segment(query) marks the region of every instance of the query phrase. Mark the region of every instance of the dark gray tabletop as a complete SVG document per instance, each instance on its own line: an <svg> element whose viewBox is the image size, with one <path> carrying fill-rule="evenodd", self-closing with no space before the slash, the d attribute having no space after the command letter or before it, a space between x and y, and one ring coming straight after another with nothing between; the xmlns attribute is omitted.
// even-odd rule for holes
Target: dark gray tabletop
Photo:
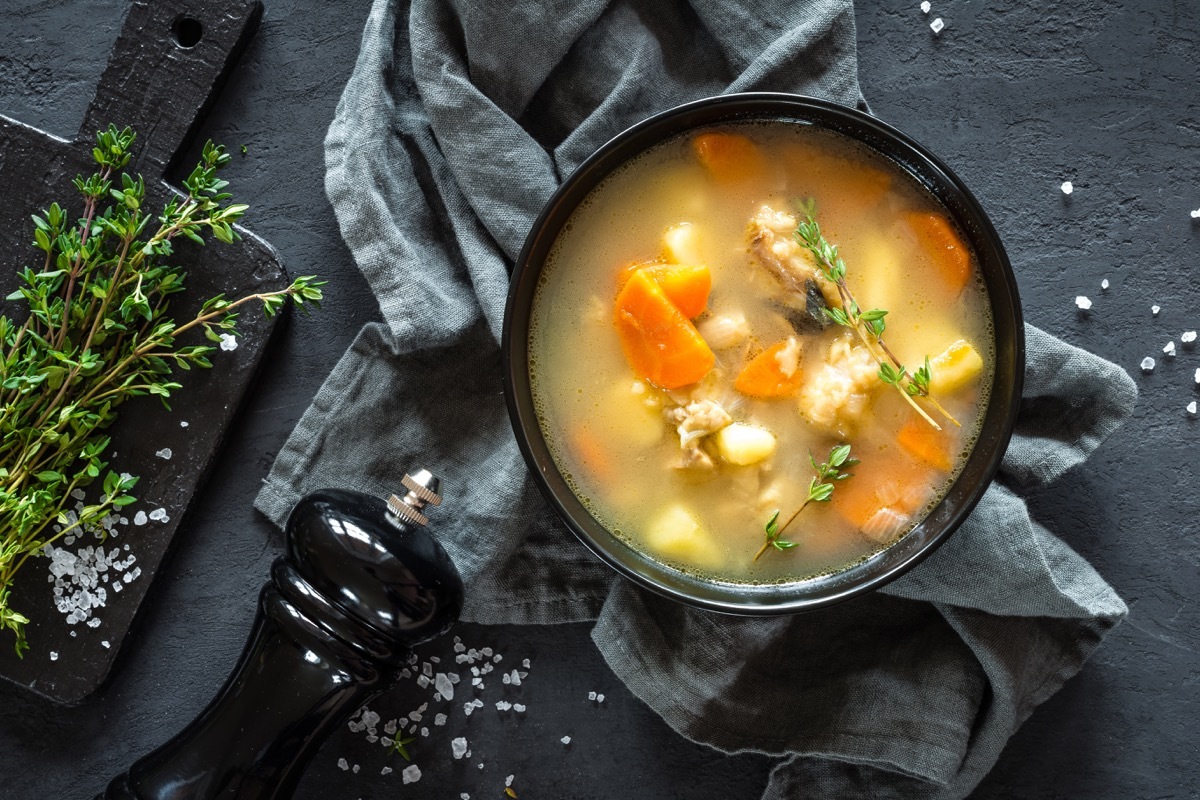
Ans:
<svg viewBox="0 0 1200 800"><path fill-rule="evenodd" d="M1068 798L1199 797L1200 543L1197 501L1200 425L1184 408L1199 397L1200 349L1180 347L1179 333L1200 327L1200 223L1188 215L1200 206L1200 6L1186 2L1026 3L936 2L927 16L916 1L869 1L857 7L861 87L876 114L936 151L972 188L996 224L1016 268L1028 321L1119 363L1134 374L1142 395L1133 419L1082 468L1029 499L1039 520L1088 558L1129 603L1130 615L1077 677L1029 718L973 798ZM199 134L247 150L226 175L251 210L246 222L275 246L293 274L319 273L331 280L324 313L294 318L279 340L161 574L105 688L81 707L63 709L0 685L0 795L7 798L90 797L114 774L189 722L218 688L242 647L269 564L280 551L281 537L250 505L273 457L324 378L364 322L377 318L376 305L343 245L323 190L322 138L355 57L367 3L269 0L262 25ZM454 715L411 746L421 782L402 785L403 760L345 729L325 746L302 783L300 798L501 797L509 774L520 797L754 798L765 786L769 760L751 755L728 757L682 740L616 681L591 645L585 625L540 628L461 626L456 632L467 647L490 647L504 656L482 697L489 704L472 716ZM0 113L67 137L78 125L125 11L123 0L0 0ZM427 691L407 682L373 704L383 720L406 714L430 698ZM531 659L521 687L501 687L498 669L518 667ZM466 736L472 758L451 760L449 740ZM422 653L454 661L449 638ZM527 711L498 713L492 702L522 702ZM1094 300L1090 314L1076 310L1076 294ZM1147 354L1159 361L1152 375L1137 368ZM1173 359L1162 352L1171 338L1180 349ZM936 35L928 24L940 15L946 28Z"/></svg>

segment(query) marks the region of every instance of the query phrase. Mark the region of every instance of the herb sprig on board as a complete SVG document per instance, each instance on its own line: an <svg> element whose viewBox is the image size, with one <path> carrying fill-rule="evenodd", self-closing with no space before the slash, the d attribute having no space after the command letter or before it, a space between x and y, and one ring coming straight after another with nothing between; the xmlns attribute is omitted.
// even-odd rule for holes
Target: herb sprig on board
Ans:
<svg viewBox="0 0 1200 800"><path fill-rule="evenodd" d="M157 215L144 208L144 179L125 172L136 136L132 130L112 127L98 133L93 155L97 171L73 182L83 199L81 216L73 220L58 202L32 217L35 249L42 252L40 267L20 270L21 287L5 299L27 305L27 316L19 325L7 312L0 316L0 627L14 634L18 656L25 652L27 617L9 605L13 581L23 564L61 536L102 529L103 519L132 502L137 478L109 471L106 456L111 441L104 433L123 401L141 395L159 396L164 405L181 384L171 379L174 368L211 367L212 344L180 342L182 335L199 328L211 343L234 337L239 307L258 302L272 316L287 302L319 306L324 282L301 276L283 290L253 294L232 300L219 296L208 299L196 316L180 324L170 316L170 297L184 290L185 273L171 262L180 238L204 245L205 233L226 244L240 238L234 227L248 206L234 203L217 171L231 159L222 147L206 143L199 164L183 183L185 196L173 197ZM100 480L100 494L78 512L70 508L73 492Z"/></svg>
<svg viewBox="0 0 1200 800"><path fill-rule="evenodd" d="M961 424L929 393L932 370L930 359L926 356L923 366L911 372L901 362L883 339L888 311L881 309L862 310L848 287L846 279L847 268L838 251L822 234L815 217L815 204L811 199L800 206L807 219L798 224L795 234L796 240L812 254L823 276L837 287L842 307L825 309L826 315L836 323L854 331L879 366L878 375L883 382L896 388L908 404L935 429L941 430L941 426L917 402L918 397L932 405L935 410L957 427Z"/></svg>
<svg viewBox="0 0 1200 800"><path fill-rule="evenodd" d="M860 461L850 457L852 447L848 444L833 447L826 462L818 464L810 451L809 457L815 473L810 482L806 499L800 506L781 526L778 522L780 513L777 509L765 525L766 540L752 560L757 561L771 546L782 552L798 546L798 542L782 539L782 534L809 504L815 502L828 502L831 498L838 482L852 477L853 473L842 471L857 465Z"/></svg>

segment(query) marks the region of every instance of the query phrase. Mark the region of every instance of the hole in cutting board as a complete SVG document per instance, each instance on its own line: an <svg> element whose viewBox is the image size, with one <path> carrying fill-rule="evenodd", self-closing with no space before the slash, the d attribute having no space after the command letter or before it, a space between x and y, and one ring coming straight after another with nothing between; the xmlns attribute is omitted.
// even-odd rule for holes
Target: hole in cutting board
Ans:
<svg viewBox="0 0 1200 800"><path fill-rule="evenodd" d="M172 27L172 34L175 41L178 46L185 49L190 49L201 41L203 34L203 28L200 22L193 18L184 16L176 20Z"/></svg>

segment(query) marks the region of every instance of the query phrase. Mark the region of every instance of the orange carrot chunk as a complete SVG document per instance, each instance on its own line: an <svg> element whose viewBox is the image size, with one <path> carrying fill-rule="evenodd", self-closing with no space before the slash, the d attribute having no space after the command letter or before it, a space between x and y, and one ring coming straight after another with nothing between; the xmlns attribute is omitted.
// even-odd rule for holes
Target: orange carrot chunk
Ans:
<svg viewBox="0 0 1200 800"><path fill-rule="evenodd" d="M971 273L969 252L964 244L946 217L936 212L911 212L906 215L908 223L916 234L921 247L928 253L943 280L944 285L954 294L961 292L969 280Z"/></svg>
<svg viewBox="0 0 1200 800"><path fill-rule="evenodd" d="M735 379L734 386L737 391L750 397L763 399L785 397L795 393L799 389L801 381L801 372L799 368L794 369L791 375L786 374L780 355L789 343L785 341L771 346L759 354L744 367Z"/></svg>
<svg viewBox="0 0 1200 800"><path fill-rule="evenodd" d="M622 288L634 272L645 271L662 290L669 300L689 319L696 317L705 310L712 285L711 273L708 267L703 265L664 264L660 262L638 262L622 269L618 276L618 283Z"/></svg>
<svg viewBox="0 0 1200 800"><path fill-rule="evenodd" d="M953 439L948 431L937 431L922 420L914 417L905 424L897 435L897 441L903 449L922 462L943 472L949 472L954 464L950 451L953 444Z"/></svg>
<svg viewBox="0 0 1200 800"><path fill-rule="evenodd" d="M615 467L612 456L602 439L588 427L576 426L569 431L569 442L577 458L592 479L602 483L611 483L615 475Z"/></svg>
<svg viewBox="0 0 1200 800"><path fill-rule="evenodd" d="M625 356L636 374L663 388L671 389L697 382L706 375L715 363L714 355L694 326L669 298L647 270L639 270L633 274L619 293L615 305L614 321Z"/></svg>
<svg viewBox="0 0 1200 800"><path fill-rule="evenodd" d="M733 183L753 181L764 176L766 172L766 160L758 146L748 138L739 134L719 132L710 132L697 135L693 140L693 149L701 163L719 183Z"/></svg>

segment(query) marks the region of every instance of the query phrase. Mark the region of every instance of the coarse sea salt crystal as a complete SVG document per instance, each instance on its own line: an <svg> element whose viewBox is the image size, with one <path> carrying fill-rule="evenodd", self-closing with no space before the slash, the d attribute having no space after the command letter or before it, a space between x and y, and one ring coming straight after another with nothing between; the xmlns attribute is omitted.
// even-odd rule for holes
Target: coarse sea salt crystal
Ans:
<svg viewBox="0 0 1200 800"><path fill-rule="evenodd" d="M134 526L142 526L146 524L148 519L147 514L143 511L139 510L134 516L133 521Z"/></svg>
<svg viewBox="0 0 1200 800"><path fill-rule="evenodd" d="M1194 375L1194 382L1198 385L1200 385L1200 368L1197 368Z"/></svg>
<svg viewBox="0 0 1200 800"><path fill-rule="evenodd" d="M1143 371L1149 373L1155 368L1156 363L1154 358L1146 356L1140 363L1140 366Z"/></svg>
<svg viewBox="0 0 1200 800"><path fill-rule="evenodd" d="M1075 303L1080 310L1088 310L1092 308L1092 302L1088 297L1080 295L1075 298Z"/></svg>
<svg viewBox="0 0 1200 800"><path fill-rule="evenodd" d="M597 695L597 702L602 703L605 701L605 695L601 693Z"/></svg>
<svg viewBox="0 0 1200 800"><path fill-rule="evenodd" d="M438 693L447 700L452 700L454 696L454 687L448 676L444 673L437 673L435 677L435 685Z"/></svg>
<svg viewBox="0 0 1200 800"><path fill-rule="evenodd" d="M447 719L447 714L440 713L435 716L434 721L434 726L445 726Z"/></svg>
<svg viewBox="0 0 1200 800"><path fill-rule="evenodd" d="M159 508L150 512L148 516L149 519L165 523L169 521L169 517L165 509L166 508Z"/></svg>
<svg viewBox="0 0 1200 800"><path fill-rule="evenodd" d="M470 800L470 796L469 794L464 792L465 793L460 793L460 800Z"/></svg>
<svg viewBox="0 0 1200 800"><path fill-rule="evenodd" d="M156 456L162 459L167 460L171 459L173 454L171 448L163 448L155 452Z"/></svg>
<svg viewBox="0 0 1200 800"><path fill-rule="evenodd" d="M1197 415L1197 402L1193 400L1186 407L1187 412L1193 417Z"/></svg>
<svg viewBox="0 0 1200 800"><path fill-rule="evenodd" d="M1064 181L1061 185L1061 190L1064 195L1069 195L1073 193L1073 185L1071 181Z"/></svg>
<svg viewBox="0 0 1200 800"><path fill-rule="evenodd" d="M1181 342L1188 344L1195 342L1197 338L1197 331L1193 330L1189 331L1186 331L1181 334Z"/></svg>
<svg viewBox="0 0 1200 800"><path fill-rule="evenodd" d="M457 760L463 758L467 750L467 740L463 737L452 739L451 744L453 758Z"/></svg>
<svg viewBox="0 0 1200 800"><path fill-rule="evenodd" d="M1176 347L1174 341L1170 341L1163 347L1163 351L1166 355L1170 356L1174 356L1176 353Z"/></svg>
<svg viewBox="0 0 1200 800"><path fill-rule="evenodd" d="M57 661L58 659L58 655L57 651L52 651L49 653L49 657L51 661Z"/></svg>
<svg viewBox="0 0 1200 800"><path fill-rule="evenodd" d="M934 33L936 34L941 32L945 26L944 22L940 17L935 19L934 19L930 26Z"/></svg>
<svg viewBox="0 0 1200 800"><path fill-rule="evenodd" d="M590 691L588 694L588 700L591 701L595 701L597 697L597 693L594 691Z"/></svg>
<svg viewBox="0 0 1200 800"><path fill-rule="evenodd" d="M349 764L347 760L343 757L338 759L337 765L340 769L344 771L349 769Z"/></svg>
<svg viewBox="0 0 1200 800"><path fill-rule="evenodd" d="M182 428L186 428L189 426L189 422L185 420L181 420L183 421L180 421L180 427Z"/></svg>
<svg viewBox="0 0 1200 800"><path fill-rule="evenodd" d="M1191 218L1195 219L1200 218L1200 209L1191 210L1190 214Z"/></svg>
<svg viewBox="0 0 1200 800"><path fill-rule="evenodd" d="M238 345L235 335L224 333L220 337L221 340L219 346L222 351L233 351L237 349Z"/></svg>
<svg viewBox="0 0 1200 800"><path fill-rule="evenodd" d="M513 709L518 713L524 713L526 710L526 706L523 704L517 703L513 705Z"/></svg>
<svg viewBox="0 0 1200 800"><path fill-rule="evenodd" d="M565 745L569 745L571 741L571 737L569 735L565 735L560 739L561 743Z"/></svg>
<svg viewBox="0 0 1200 800"><path fill-rule="evenodd" d="M394 770L390 767L384 766L381 770L380 774L385 776L391 773Z"/></svg>
<svg viewBox="0 0 1200 800"><path fill-rule="evenodd" d="M1102 280L1100 285L1102 290L1107 290L1110 286L1110 281L1106 278Z"/></svg>
<svg viewBox="0 0 1200 800"><path fill-rule="evenodd" d="M505 782L505 787L510 787L515 777L516 776L511 774L506 777Z"/></svg>
<svg viewBox="0 0 1200 800"><path fill-rule="evenodd" d="M511 703L507 701L502 700L495 703L495 705L498 711L507 711L511 709L512 705Z"/></svg>
<svg viewBox="0 0 1200 800"><path fill-rule="evenodd" d="M921 11L927 14L931 9L931 3L927 0L923 0L920 5Z"/></svg>
<svg viewBox="0 0 1200 800"><path fill-rule="evenodd" d="M109 641L107 640L103 640L100 645L106 649L110 649L111 645Z"/></svg>
<svg viewBox="0 0 1200 800"><path fill-rule="evenodd" d="M401 773L403 784L407 784L414 783L420 780L421 776L421 772L418 766L414 764L405 768Z"/></svg>
<svg viewBox="0 0 1200 800"><path fill-rule="evenodd" d="M1151 308L1152 315L1157 316L1161 309L1159 305L1152 305Z"/></svg>

